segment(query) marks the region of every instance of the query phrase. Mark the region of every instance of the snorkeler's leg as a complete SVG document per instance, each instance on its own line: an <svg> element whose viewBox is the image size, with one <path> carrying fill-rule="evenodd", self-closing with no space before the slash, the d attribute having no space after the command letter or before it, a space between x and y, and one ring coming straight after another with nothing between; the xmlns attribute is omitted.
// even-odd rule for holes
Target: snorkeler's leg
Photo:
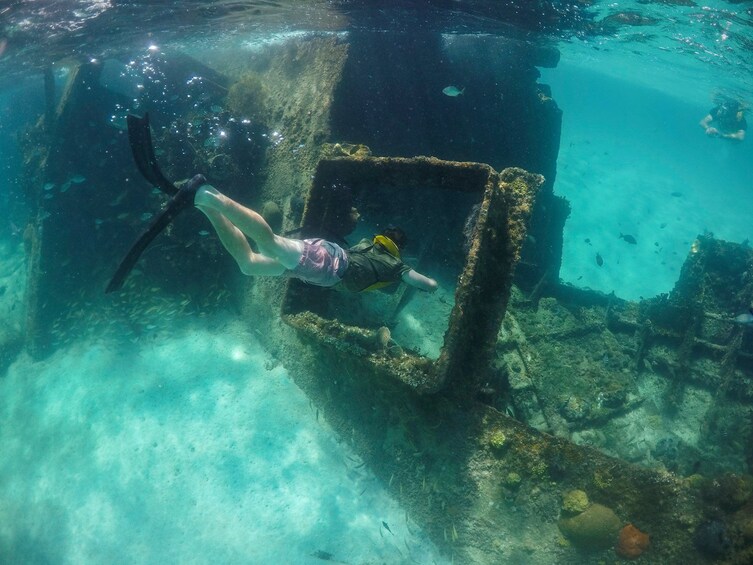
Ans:
<svg viewBox="0 0 753 565"><path fill-rule="evenodd" d="M201 209L211 209L217 211L245 234L256 242L262 254L275 259L288 269L292 269L298 265L303 253L303 242L276 235L261 215L255 211L236 202L218 191L210 185L204 185L197 191L194 202Z"/></svg>
<svg viewBox="0 0 753 565"><path fill-rule="evenodd" d="M253 252L244 234L226 218L214 209L198 206L201 211L205 214L212 224L222 244L236 262L243 273L247 275L279 276L287 269L275 259Z"/></svg>

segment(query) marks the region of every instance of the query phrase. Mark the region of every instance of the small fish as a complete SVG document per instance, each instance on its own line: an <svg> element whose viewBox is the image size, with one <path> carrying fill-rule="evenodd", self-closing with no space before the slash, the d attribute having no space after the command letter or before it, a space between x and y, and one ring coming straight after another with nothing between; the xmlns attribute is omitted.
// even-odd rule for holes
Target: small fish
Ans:
<svg viewBox="0 0 753 565"><path fill-rule="evenodd" d="M128 193L124 191L115 199L109 203L109 206L114 207L116 207L120 205Z"/></svg>
<svg viewBox="0 0 753 565"><path fill-rule="evenodd" d="M43 188L45 191L49 191L55 188L55 184L53 183L48 183L44 184Z"/></svg>
<svg viewBox="0 0 753 565"><path fill-rule="evenodd" d="M602 257L598 251L595 257L596 264L599 266L602 266L604 262Z"/></svg>
<svg viewBox="0 0 753 565"><path fill-rule="evenodd" d="M733 321L740 324L747 325L753 325L753 308L751 308L747 311L735 317Z"/></svg>
<svg viewBox="0 0 753 565"><path fill-rule="evenodd" d="M667 223L661 223L659 227L661 228L659 229L664 229L667 225Z"/></svg>
<svg viewBox="0 0 753 565"><path fill-rule="evenodd" d="M382 526L390 533L394 535L394 534L391 530L387 523L384 521L382 521Z"/></svg>
<svg viewBox="0 0 753 565"><path fill-rule="evenodd" d="M49 193L44 195L44 199L49 200L53 198L54 196L54 194Z"/></svg>
<svg viewBox="0 0 753 565"><path fill-rule="evenodd" d="M456 87L451 85L446 87L442 90L443 95L444 94L450 97L456 97L463 94L465 89L466 88L459 89Z"/></svg>
<svg viewBox="0 0 753 565"><path fill-rule="evenodd" d="M331 553L321 550L315 550L311 555L311 556L322 560L329 561L333 561L334 557L335 556Z"/></svg>
<svg viewBox="0 0 753 565"><path fill-rule="evenodd" d="M584 241L586 244L591 245L591 241L590 238L586 238Z"/></svg>
<svg viewBox="0 0 753 565"><path fill-rule="evenodd" d="M221 112L223 110L222 106L215 104L210 107L212 112L217 113Z"/></svg>
<svg viewBox="0 0 753 565"><path fill-rule="evenodd" d="M71 181L68 181L61 185L60 192L63 193L67 191L70 187L71 185Z"/></svg>
<svg viewBox="0 0 753 565"><path fill-rule="evenodd" d="M620 233L619 238L623 239L626 243L631 244L637 244L637 239L633 236L628 234L624 234Z"/></svg>
<svg viewBox="0 0 753 565"><path fill-rule="evenodd" d="M681 192L676 191L671 193L670 192L670 196L678 198L683 196L683 193Z"/></svg>
<svg viewBox="0 0 753 565"><path fill-rule="evenodd" d="M198 235L203 236L207 236L211 233L210 232L206 230L202 230L198 232Z"/></svg>
<svg viewBox="0 0 753 565"><path fill-rule="evenodd" d="M80 184L86 181L85 177L79 174L78 174L76 175L75 175L69 179L71 183L78 184Z"/></svg>
<svg viewBox="0 0 753 565"><path fill-rule="evenodd" d="M140 218L142 221L146 221L152 218L154 213L146 212L140 215Z"/></svg>

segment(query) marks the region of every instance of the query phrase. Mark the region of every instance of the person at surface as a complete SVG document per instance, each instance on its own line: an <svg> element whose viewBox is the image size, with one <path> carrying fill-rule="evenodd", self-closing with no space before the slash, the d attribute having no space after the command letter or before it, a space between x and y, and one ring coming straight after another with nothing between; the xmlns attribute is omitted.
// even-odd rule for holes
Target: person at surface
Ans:
<svg viewBox="0 0 753 565"><path fill-rule="evenodd" d="M400 250L406 243L405 233L399 228L389 228L372 240L365 239L349 249L344 249L336 243L323 239L293 239L274 234L269 225L259 213L236 202L207 183L195 189L194 205L208 217L225 249L229 252L244 274L252 276L291 276L317 286L342 288L354 292L367 291L400 281L423 291L432 292L438 288L437 281L414 270L400 260ZM256 242L258 253L252 250L247 237ZM350 216L357 219L357 213L352 211Z"/></svg>
<svg viewBox="0 0 753 565"><path fill-rule="evenodd" d="M718 104L713 108L709 112L700 122L700 126L704 129L706 134L713 137L719 137L734 140L743 141L745 137L745 132L747 129L747 123L744 115L745 111L743 104L738 101L730 99L725 99Z"/></svg>

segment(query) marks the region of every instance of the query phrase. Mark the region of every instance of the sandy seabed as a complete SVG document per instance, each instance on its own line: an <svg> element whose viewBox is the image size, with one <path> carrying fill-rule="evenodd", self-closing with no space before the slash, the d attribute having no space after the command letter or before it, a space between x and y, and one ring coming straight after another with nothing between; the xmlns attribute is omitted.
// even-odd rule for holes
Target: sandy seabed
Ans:
<svg viewBox="0 0 753 565"><path fill-rule="evenodd" d="M275 363L241 322L216 318L178 328L157 328L136 344L94 339L82 340L38 363L22 355L0 381L1 444L0 481L0 556L4 563L322 563L313 554L319 550L348 563L417 561L421 563L445 562L383 487L346 445L341 444L282 367Z"/></svg>

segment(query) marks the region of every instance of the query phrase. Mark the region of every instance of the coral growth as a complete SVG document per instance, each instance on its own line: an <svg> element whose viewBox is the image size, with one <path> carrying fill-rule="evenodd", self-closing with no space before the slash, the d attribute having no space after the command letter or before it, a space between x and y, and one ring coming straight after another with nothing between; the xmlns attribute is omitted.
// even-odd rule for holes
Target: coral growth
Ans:
<svg viewBox="0 0 753 565"><path fill-rule="evenodd" d="M570 490L563 495L562 508L564 513L571 516L581 513L587 509L590 503L586 493L581 490Z"/></svg>
<svg viewBox="0 0 753 565"><path fill-rule="evenodd" d="M613 480L611 474L608 470L604 469L597 469L594 473L593 482L596 487L602 490L606 490L610 488L612 484Z"/></svg>
<svg viewBox="0 0 753 565"><path fill-rule="evenodd" d="M391 340L391 334L390 330L386 326L382 326L376 330L376 340L377 344L380 349L385 350L389 347Z"/></svg>
<svg viewBox="0 0 753 565"><path fill-rule="evenodd" d="M507 439L504 433L501 429L493 429L489 435L488 441L491 448L496 450L500 450L506 445Z"/></svg>
<svg viewBox="0 0 753 565"><path fill-rule="evenodd" d="M514 472L509 472L506 476L503 481L504 485L509 488L514 489L519 487L522 481L522 477L518 473Z"/></svg>
<svg viewBox="0 0 753 565"><path fill-rule="evenodd" d="M584 549L605 549L614 545L622 523L612 510L598 503L594 503L583 512L575 516L560 519L558 525L562 533L575 545Z"/></svg>
<svg viewBox="0 0 753 565"><path fill-rule="evenodd" d="M636 559L648 549L650 542L648 534L641 531L631 524L628 524L620 530L618 542L615 548L616 553L620 556L627 559Z"/></svg>

